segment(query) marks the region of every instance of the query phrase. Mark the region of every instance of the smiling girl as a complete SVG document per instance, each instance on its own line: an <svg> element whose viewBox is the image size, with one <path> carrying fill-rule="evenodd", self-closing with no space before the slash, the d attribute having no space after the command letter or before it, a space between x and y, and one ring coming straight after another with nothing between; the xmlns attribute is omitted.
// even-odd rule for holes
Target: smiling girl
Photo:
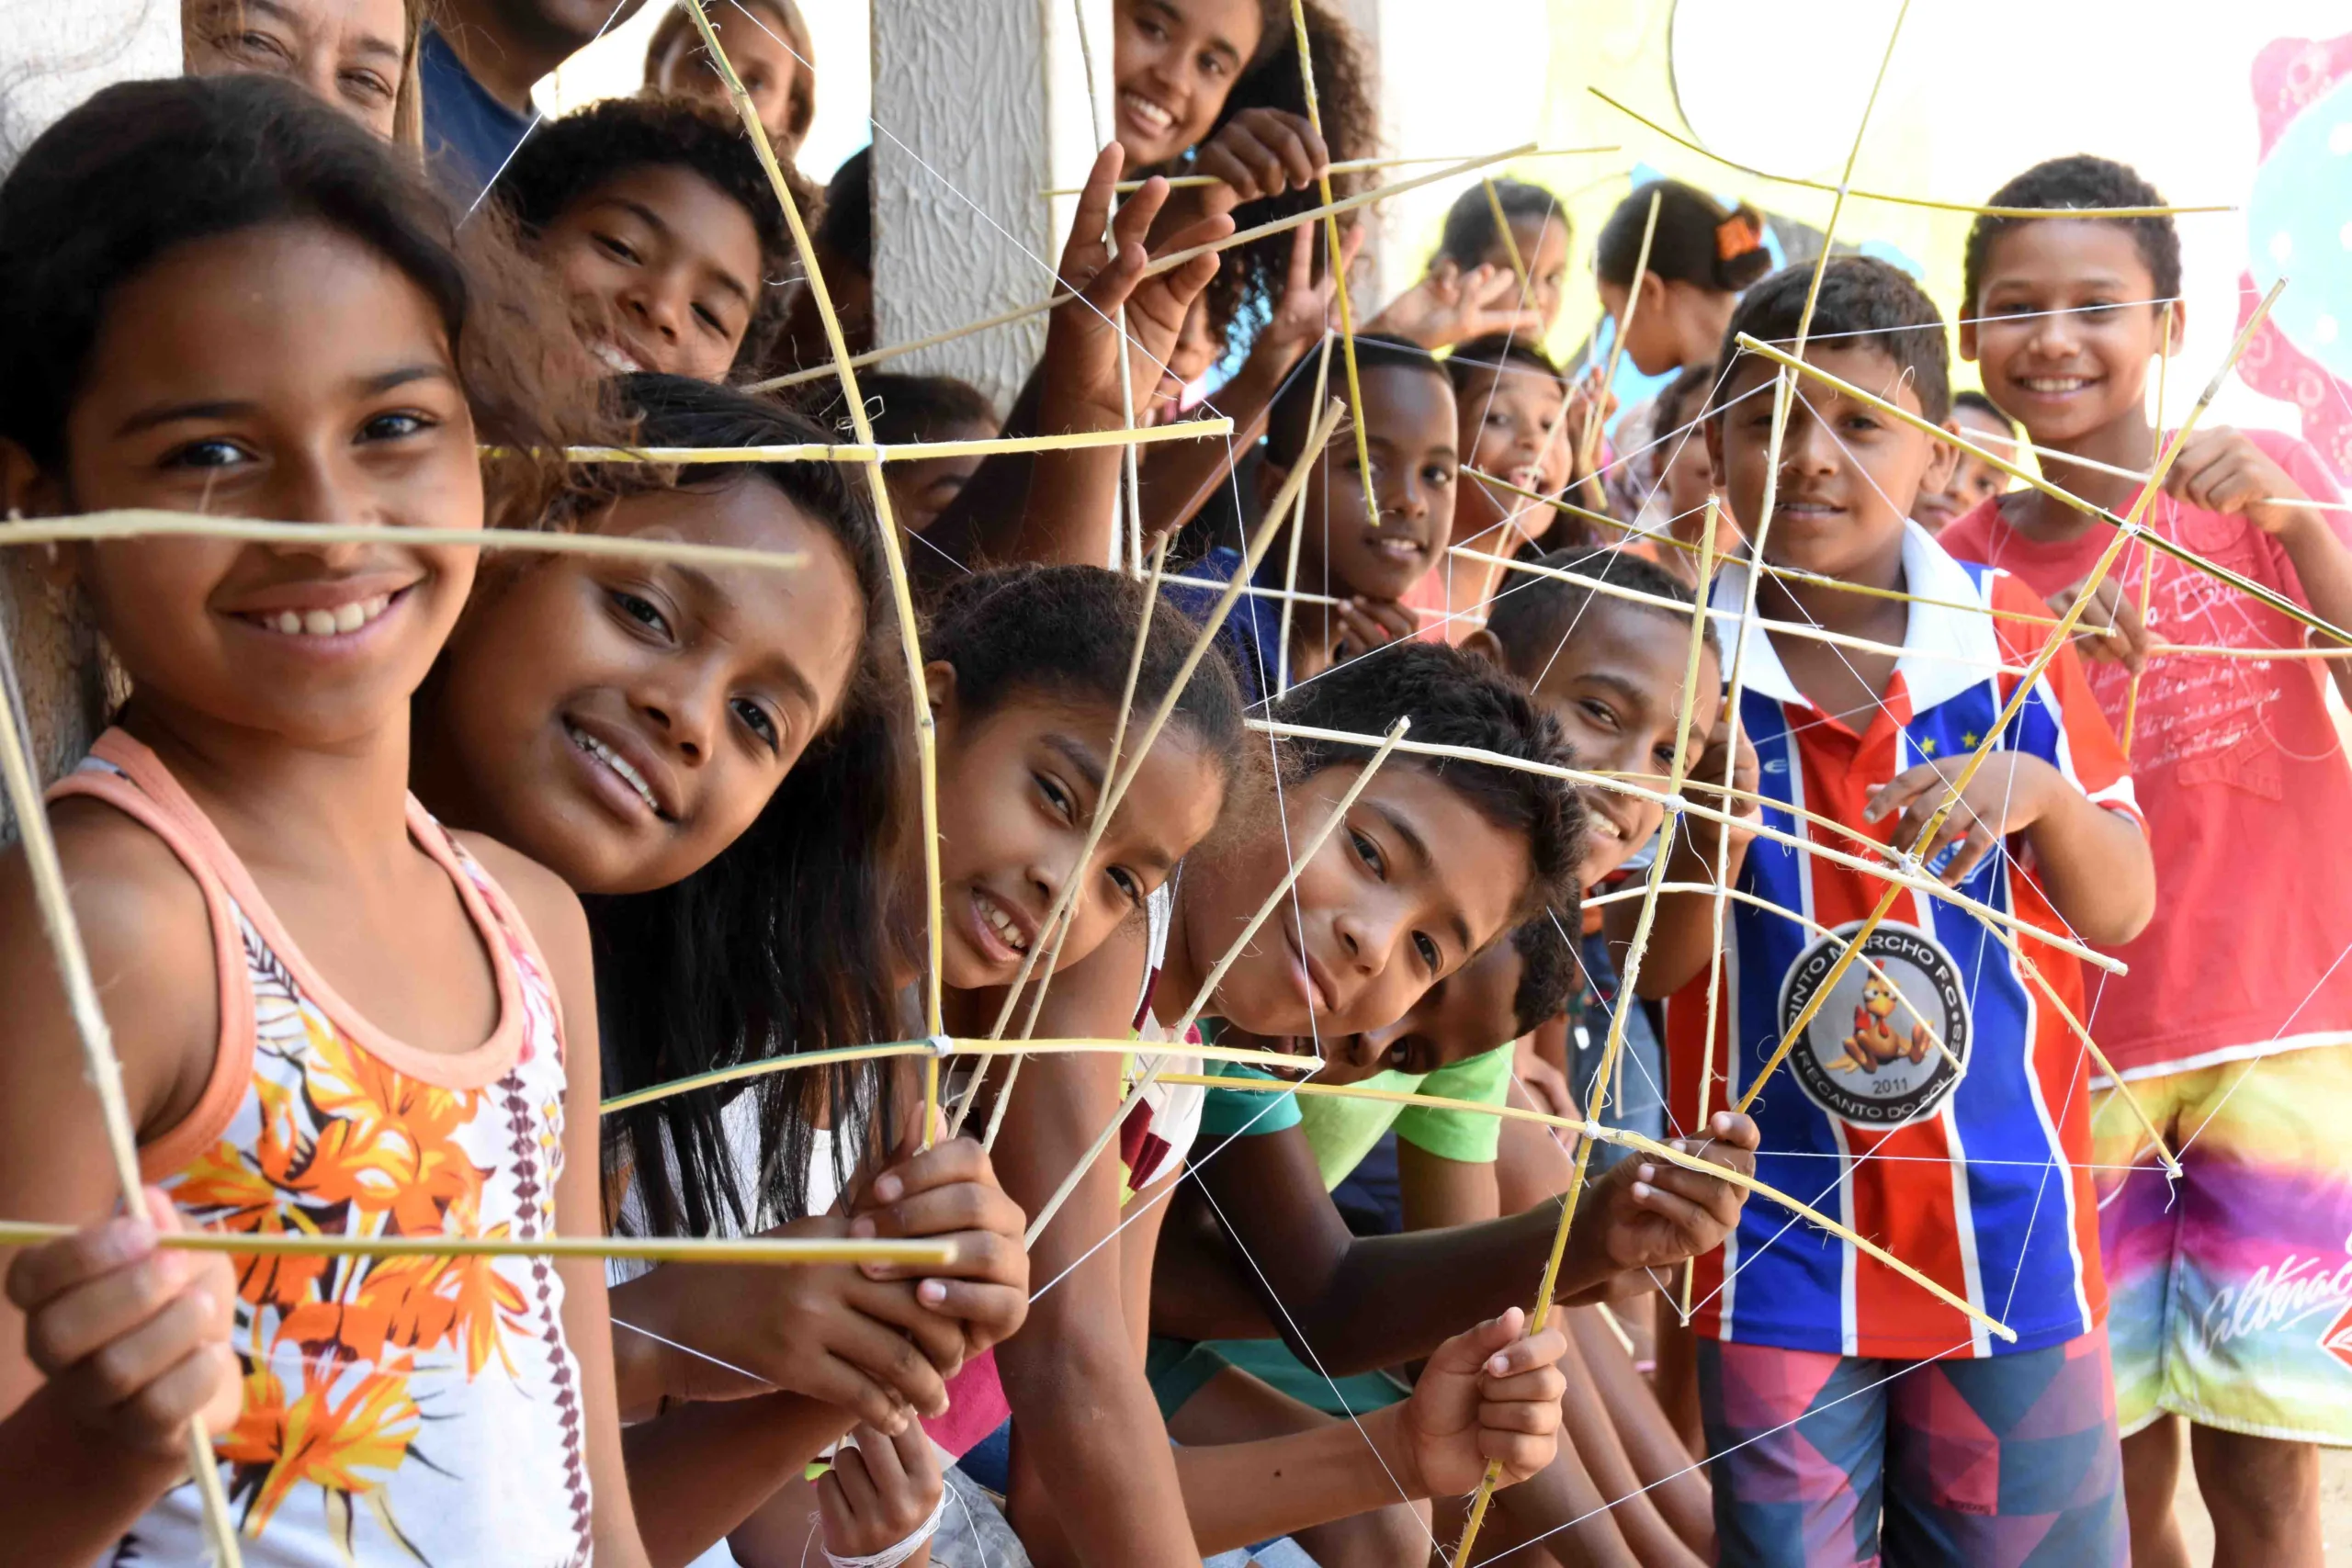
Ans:
<svg viewBox="0 0 2352 1568"><path fill-rule="evenodd" d="M504 333L518 320L459 259L451 216L378 140L282 83L243 77L109 87L45 133L0 191L0 499L33 515L137 506L413 529L412 544L246 544L199 538L74 546L55 558L130 675L132 695L83 768L59 787L54 821L158 1214L265 1233L546 1235L599 1232L594 1134L599 1062L586 931L572 896L543 869L487 840L447 832L406 794L410 700L466 601L486 506L476 441L546 452L562 438L517 415L546 402ZM420 1270L391 1260L196 1266L153 1250L152 1228L116 1222L17 1256L0 1350L0 1481L14 1548L39 1561L202 1561L202 1525L173 1436L204 1413L254 1564L404 1559L642 1562L620 1460L601 1265L509 1258ZM21 856L0 863L0 972L14 1014L0 1067L0 1210L84 1224L119 1195Z"/></svg>
<svg viewBox="0 0 2352 1568"><path fill-rule="evenodd" d="M571 525L603 535L800 554L793 571L579 557L511 559L488 568L418 705L420 792L451 818L529 846L582 896L604 974L595 998L610 1049L607 1086L618 1092L770 1057L903 1037L902 988L916 969L896 916L909 776L902 687L888 680L893 624L874 514L850 470L826 462L612 468L582 475L562 513ZM1015 1212L969 1141L893 1164L914 1133L902 1064L846 1063L664 1100L617 1114L606 1125L607 1198L623 1228L646 1234L842 1235L859 1224L959 1237L960 1266L899 1280L843 1269L653 1269L614 1285L620 1408L630 1416L629 1475L666 1500L646 1538L656 1562L684 1561L738 1525L855 1419L895 1434L945 1407L949 1379L1019 1323L1025 1294ZM680 377L635 376L616 384L645 445L733 447L822 441L820 429L780 406Z"/></svg>

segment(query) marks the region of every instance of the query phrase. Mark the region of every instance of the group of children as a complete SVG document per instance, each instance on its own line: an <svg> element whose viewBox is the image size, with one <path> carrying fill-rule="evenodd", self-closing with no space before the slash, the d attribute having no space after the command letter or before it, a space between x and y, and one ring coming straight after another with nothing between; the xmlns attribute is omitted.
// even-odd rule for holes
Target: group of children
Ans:
<svg viewBox="0 0 2352 1568"><path fill-rule="evenodd" d="M2185 322L2170 220L1984 217L1970 232L1958 341L1985 390L1953 393L1946 315L1898 268L1847 254L1773 273L1764 219L1671 181L1635 190L1599 238L1596 288L1658 397L1622 412L1541 349L1572 282L1557 199L1511 180L1464 194L1423 277L1363 316L1348 377L1312 225L1147 276L1148 260L1315 204L1317 175L1375 141L1357 46L1320 3L1306 7L1323 130L1307 117L1289 8L1251 0L1116 0L1115 132L1080 203L1044 355L1010 411L944 378L860 377L880 441L1103 431L1219 412L1236 436L1145 447L1132 517L1114 446L889 464L921 655L910 675L873 497L851 464L564 462L564 447L772 447L846 438L836 384L750 387L831 364L803 265L871 343L869 171L854 159L820 197L805 259L687 16L663 19L638 96L534 126L527 87L610 19L595 0L188 0L187 78L106 88L40 137L0 184L0 505L28 518L133 508L413 530L354 543L182 537L62 544L37 558L56 605L96 629L129 695L49 808L149 1190L129 1215L28 861L0 857L0 1214L80 1227L10 1256L0 1358L0 1555L30 1562L200 1562L207 1528L185 1436L201 1419L249 1562L1426 1563L1448 1553L1487 1478L1478 1561L1616 1564L2184 1562L2170 1513L2185 1434L2226 1562L2318 1562L2316 1444L2346 1442L2352 1179L2330 1134L2352 1062L2352 888L2324 828L2352 786L2325 700L2332 642L2198 568L2202 560L2352 626L2352 560L2332 478L2292 440L2207 428L2183 441L2144 526L2096 581L2112 525L2006 479L2028 451L2075 496L2120 517L2165 444L2145 385ZM179 1250L158 1235L198 1226L260 1237L603 1235L952 1239L953 1264L806 1266ZM729 0L711 19L781 157L808 131L816 66L792 0ZM947 1036L1132 1041L1133 1050L955 1059L932 1122L915 1059L817 1054L922 1036L932 986ZM1991 198L2003 210L2162 206L2128 168L2080 156L2036 165ZM1532 1110L1676 1141L1692 1166L1603 1146L1557 1254L1575 1144ZM1744 1186L1747 1173L1827 1213L2003 1325L2001 1334ZM936 750L937 906L924 879L916 708ZM495 547L485 528L598 536L602 553ZM601 1112L600 1100L774 1061L792 1066ZM724 563L669 546L792 553L788 571ZM1296 1074L1201 1056L1202 1045L1296 1055ZM1537 1329L1526 1308L1550 1263L1560 1309ZM1805 344L1797 378L1746 345ZM1159 592L1114 562L1164 553Z"/></svg>

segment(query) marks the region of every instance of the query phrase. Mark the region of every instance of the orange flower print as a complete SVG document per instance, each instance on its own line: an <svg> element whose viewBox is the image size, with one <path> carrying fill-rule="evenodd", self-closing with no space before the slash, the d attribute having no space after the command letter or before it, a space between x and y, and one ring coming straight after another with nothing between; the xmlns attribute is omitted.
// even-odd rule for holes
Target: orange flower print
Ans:
<svg viewBox="0 0 2352 1568"><path fill-rule="evenodd" d="M454 1140L479 1110L480 1091L457 1091L408 1077L365 1052L322 1021L311 1023L304 1067L304 1088L312 1105L325 1117L300 1185L305 1193L326 1202L349 1202L367 1213L390 1212L393 1234L433 1234L444 1229L443 1212L457 1202L478 1208L485 1173Z"/></svg>
<svg viewBox="0 0 2352 1568"><path fill-rule="evenodd" d="M305 1362L303 1393L266 1427L250 1461L232 1453L240 1462L267 1465L247 1506L244 1529L249 1535L259 1537L294 1488L308 1483L326 1491L330 1508L378 1491L404 1461L423 1423L421 1414L409 1393L404 1371L378 1371L347 1379L349 1387L337 1398L334 1368L321 1374L314 1362ZM244 1433L249 1422L242 1419L232 1437Z"/></svg>

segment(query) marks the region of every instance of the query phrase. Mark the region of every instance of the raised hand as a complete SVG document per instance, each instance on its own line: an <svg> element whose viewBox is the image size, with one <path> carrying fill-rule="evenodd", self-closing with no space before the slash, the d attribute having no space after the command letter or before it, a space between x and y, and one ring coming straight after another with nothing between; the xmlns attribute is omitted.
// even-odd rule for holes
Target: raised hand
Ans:
<svg viewBox="0 0 2352 1568"><path fill-rule="evenodd" d="M1060 264L1060 283L1079 296L1052 311L1045 359L1041 428L1047 433L1116 427L1125 416L1119 381L1118 310L1126 307L1133 402L1139 412L1148 407L1192 305L1216 273L1217 257L1208 254L1151 278L1142 276L1155 254L1147 238L1169 195L1165 181L1153 178L1112 214L1124 152L1115 142L1102 149L1086 182ZM1156 254L1166 254L1213 242L1232 231L1232 220L1219 213L1190 224L1161 241Z"/></svg>
<svg viewBox="0 0 2352 1568"><path fill-rule="evenodd" d="M2242 432L2229 427L2216 427L2195 432L2187 439L2165 479L2165 492L2208 511L2244 516L2266 533L2279 535L2294 526L2320 524L2319 515L2309 507L2304 491L2290 473Z"/></svg>
<svg viewBox="0 0 2352 1568"><path fill-rule="evenodd" d="M1507 331L1533 343L1542 337L1545 327L1540 312L1529 305L1522 309L1518 275L1509 265L1480 265L1464 273L1452 258L1442 259L1424 277L1385 307L1365 330L1401 337L1432 350Z"/></svg>

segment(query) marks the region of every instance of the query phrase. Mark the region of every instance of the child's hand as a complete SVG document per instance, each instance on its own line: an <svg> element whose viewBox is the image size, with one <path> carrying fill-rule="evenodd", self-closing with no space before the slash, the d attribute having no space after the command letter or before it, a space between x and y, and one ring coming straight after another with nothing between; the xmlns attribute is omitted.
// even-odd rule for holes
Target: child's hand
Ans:
<svg viewBox="0 0 2352 1568"><path fill-rule="evenodd" d="M831 1468L816 1483L824 1551L837 1560L880 1556L933 1523L944 1495L944 1480L931 1442L919 1427L911 1427L891 1438L861 1423L834 1455ZM930 1562L927 1544L902 1561L914 1568Z"/></svg>
<svg viewBox="0 0 2352 1568"><path fill-rule="evenodd" d="M1668 1161L1637 1157L1622 1160L1594 1183L1582 1201L1572 1240L1592 1249L1592 1274L1612 1276L1635 1269L1667 1267L1714 1249L1736 1224L1747 1196L1746 1189ZM1753 1174L1760 1134L1750 1117L1721 1111L1711 1119L1709 1139L1675 1139L1673 1147L1747 1177Z"/></svg>
<svg viewBox="0 0 2352 1568"><path fill-rule="evenodd" d="M1299 116L1266 107L1253 107L1236 114L1196 152L1194 171L1222 182L1204 192L1204 207L1211 214L1223 214L1249 202L1313 186L1330 164L1327 144L1309 121Z"/></svg>
<svg viewBox="0 0 2352 1568"><path fill-rule="evenodd" d="M1139 412L1148 407L1193 303L1217 272L1217 256L1211 253L1150 279L1141 276L1154 256L1147 238L1170 193L1164 180L1149 181L1113 215L1113 201L1125 153L1115 142L1103 148L1087 179L1058 271L1061 286L1080 295L1053 310L1048 331L1041 425L1048 433L1116 427L1125 417L1119 378L1118 309L1126 307L1133 402ZM1162 241L1158 251L1167 254L1218 240L1232 231L1231 219L1217 214L1191 224ZM1116 255L1103 238L1106 222L1116 243Z"/></svg>
<svg viewBox="0 0 2352 1568"><path fill-rule="evenodd" d="M1314 264L1322 231L1317 225L1303 225L1293 231L1293 244L1282 295L1251 346L1250 360L1254 368L1279 376L1322 338L1329 324L1330 308L1336 293L1336 275L1328 270L1319 280L1314 275ZM1363 224L1351 224L1342 231L1342 270L1352 265L1363 245L1366 231Z"/></svg>
<svg viewBox="0 0 2352 1568"><path fill-rule="evenodd" d="M2031 825L2048 811L2054 789L2071 788L2052 765L2034 756L1998 750L1986 757L1945 820L1934 842L1919 850L1922 863L1932 866L1949 845L1960 846L1937 874L1945 885L1957 886L2001 840ZM1900 810L1890 841L1899 851L1909 851L1949 793L1949 784L1966 766L1966 757L1936 758L1903 772L1871 795L1862 813L1865 822L1877 822Z"/></svg>
<svg viewBox="0 0 2352 1568"><path fill-rule="evenodd" d="M863 1272L875 1282L917 1279L916 1300L942 1323L954 1325L961 1337L962 1357L967 1359L1014 1335L1026 1318L1030 1267L1023 1243L1025 1214L999 1185L988 1156L976 1140L961 1137L942 1142L883 1171L854 1202L851 1235L871 1236L947 1239L956 1244L957 1258L943 1271L910 1265L867 1264Z"/></svg>
<svg viewBox="0 0 2352 1568"><path fill-rule="evenodd" d="M2110 574L2091 592L2089 605L2076 624L2073 638L2077 653L2084 660L2120 663L2135 675L2143 671L2151 641L2138 611L2120 580ZM2053 611L2063 616L2083 594L2084 582L2077 582L2052 596L2048 602Z"/></svg>
<svg viewBox="0 0 2352 1568"><path fill-rule="evenodd" d="M184 1229L169 1198L150 1187L144 1219L119 1217L18 1252L6 1272L7 1297L26 1316L26 1352L74 1417L132 1451L159 1456L184 1454L188 1420L200 1416L209 1432L220 1433L234 1424L242 1409L244 1385L230 1341L238 1289L228 1256L159 1248L155 1234Z"/></svg>
<svg viewBox="0 0 2352 1568"><path fill-rule="evenodd" d="M1522 309L1518 276L1510 266L1482 264L1464 273L1453 259L1442 259L1419 283L1389 303L1364 330L1389 333L1433 350L1507 331L1534 343L1545 329L1541 314L1530 305Z"/></svg>
<svg viewBox="0 0 2352 1568"><path fill-rule="evenodd" d="M2225 426L2194 432L2185 442L2164 483L2166 492L2193 505L2222 513L2243 515L2266 533L2279 535L2298 526L2325 525L2307 503L2309 498L2294 479L2242 432Z"/></svg>
<svg viewBox="0 0 2352 1568"><path fill-rule="evenodd" d="M1566 1381L1556 1366L1567 1345L1556 1324L1532 1337L1522 1337L1527 1314L1515 1307L1442 1343L1429 1359L1400 1416L1408 1465L1418 1471L1416 1496L1463 1494L1477 1486L1490 1460L1501 1464L1500 1485L1517 1484L1550 1464L1555 1454Z"/></svg>
<svg viewBox="0 0 2352 1568"><path fill-rule="evenodd" d="M914 1415L939 1415L948 1406L944 1381L959 1369L966 1355L963 1330L920 1301L915 1284L872 1280L846 1264L785 1268L726 1265L663 1266L609 1292L614 1320L661 1336L665 1344L617 1328L616 1344L653 1344L651 1378L666 1397L693 1401L737 1399L781 1389L834 1405L885 1431L911 1426ZM814 1215L765 1233L779 1237L846 1237L854 1233L851 1219Z"/></svg>

